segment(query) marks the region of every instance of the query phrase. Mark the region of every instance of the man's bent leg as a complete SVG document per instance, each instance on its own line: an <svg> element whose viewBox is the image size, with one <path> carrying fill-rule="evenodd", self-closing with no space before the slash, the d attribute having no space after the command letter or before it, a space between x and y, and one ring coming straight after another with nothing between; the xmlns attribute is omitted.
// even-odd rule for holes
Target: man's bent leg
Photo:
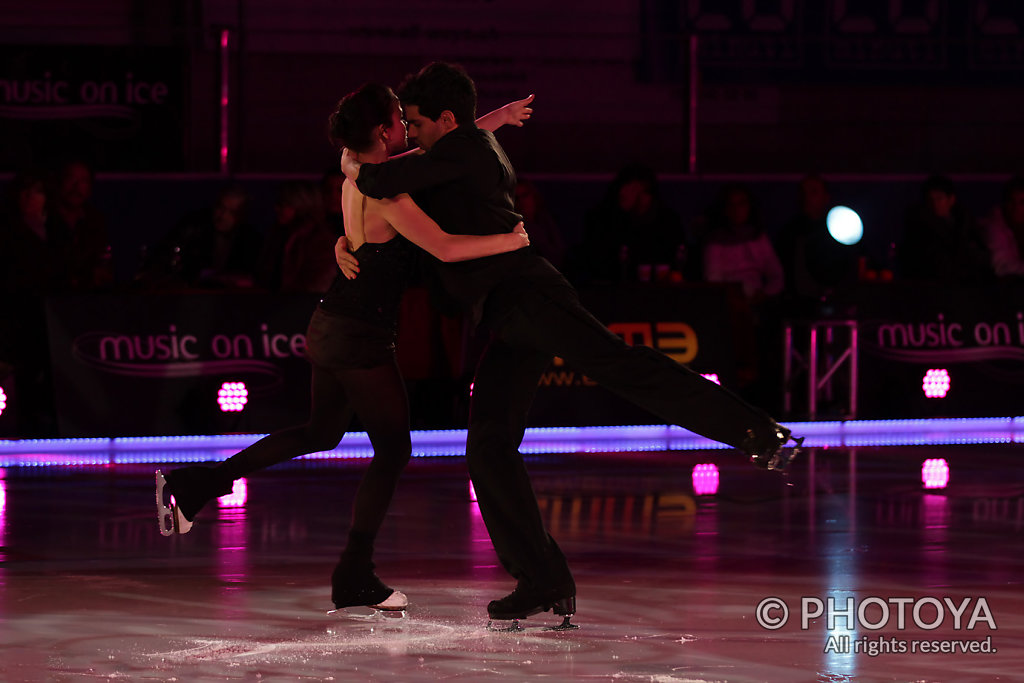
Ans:
<svg viewBox="0 0 1024 683"><path fill-rule="evenodd" d="M573 582L565 559L557 545L546 532L529 476L518 448L525 432L527 417L540 375L550 362L550 356L533 350L515 347L495 338L485 351L479 363L473 386L467 444L467 462L482 515L502 566L519 581L537 585L560 584L564 590Z"/></svg>

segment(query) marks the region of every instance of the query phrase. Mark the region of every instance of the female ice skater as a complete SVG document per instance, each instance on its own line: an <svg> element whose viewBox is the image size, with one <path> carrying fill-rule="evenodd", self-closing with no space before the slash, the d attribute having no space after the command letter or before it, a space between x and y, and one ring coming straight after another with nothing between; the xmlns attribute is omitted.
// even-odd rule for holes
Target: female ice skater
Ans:
<svg viewBox="0 0 1024 683"><path fill-rule="evenodd" d="M308 423L270 434L215 467L187 467L156 473L158 510L162 534L187 533L199 511L213 499L231 492L233 481L255 471L309 453L333 449L340 442L354 414L360 418L375 452L356 492L349 539L332 574L332 600L337 608L362 605L399 611L407 605L407 596L385 585L374 573L373 546L399 477L411 454L407 395L394 356L398 309L414 254L410 241L443 261L461 261L517 250L530 244L521 222L513 232L484 236L445 234L406 194L386 201L368 198L349 180L343 186L345 235L360 260L360 277L351 280L339 273L311 318L307 333L307 354L312 366L312 399ZM370 83L343 97L330 118L331 138L366 162L381 162L407 147L406 123L397 96L385 86ZM494 129L506 123L519 125L531 115L530 98L509 104L479 120L482 128Z"/></svg>

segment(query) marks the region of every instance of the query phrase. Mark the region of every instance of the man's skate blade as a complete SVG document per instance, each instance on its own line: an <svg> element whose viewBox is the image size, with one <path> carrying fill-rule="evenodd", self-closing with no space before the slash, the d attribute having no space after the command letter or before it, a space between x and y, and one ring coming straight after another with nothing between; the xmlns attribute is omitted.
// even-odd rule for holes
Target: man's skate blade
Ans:
<svg viewBox="0 0 1024 683"><path fill-rule="evenodd" d="M547 626L538 624L532 625L524 625L524 619L489 619L486 629L493 632L508 633L538 632L557 631L569 631L579 629L578 625L570 623L570 616L564 616L562 623L555 626Z"/></svg>
<svg viewBox="0 0 1024 683"><path fill-rule="evenodd" d="M793 437L794 445L789 447L785 447L777 454L773 457L769 464L767 469L781 472L786 475L789 467L793 461L801 453L803 443L806 437Z"/></svg>
<svg viewBox="0 0 1024 683"><path fill-rule="evenodd" d="M572 624L570 621L570 616L563 616L563 621L560 625L546 627L544 630L553 631L563 631L576 630L580 628L580 626L576 624Z"/></svg>
<svg viewBox="0 0 1024 683"><path fill-rule="evenodd" d="M525 630L521 624L521 620L517 619L490 619L487 623L486 630L494 632L521 632Z"/></svg>

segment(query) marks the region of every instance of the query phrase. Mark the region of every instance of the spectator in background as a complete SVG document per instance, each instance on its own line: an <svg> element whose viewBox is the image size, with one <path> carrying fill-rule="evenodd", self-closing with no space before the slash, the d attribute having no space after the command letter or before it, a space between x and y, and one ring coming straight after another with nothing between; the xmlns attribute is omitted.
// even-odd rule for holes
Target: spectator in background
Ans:
<svg viewBox="0 0 1024 683"><path fill-rule="evenodd" d="M992 268L999 279L1024 278L1024 176L1017 176L1012 178L1004 185L1001 202L982 223L984 239L990 252Z"/></svg>
<svg viewBox="0 0 1024 683"><path fill-rule="evenodd" d="M588 212L585 221L583 242L580 248L577 267L583 280L613 282L667 278L671 270L680 270L685 253L682 224L678 214L663 202L654 170L642 165L628 165L621 170L608 188L602 201Z"/></svg>
<svg viewBox="0 0 1024 683"><path fill-rule="evenodd" d="M69 288L67 262L68 246L55 240L49 230L47 187L44 174L34 171L18 173L8 187L8 193L0 218L0 285L4 294L16 297L27 295L40 296Z"/></svg>
<svg viewBox="0 0 1024 683"><path fill-rule="evenodd" d="M275 222L266 232L257 284L270 291L299 292L325 292L337 272L333 254L334 244L337 238L326 225L323 198L320 190L314 183L305 181L286 181L280 186L274 208Z"/></svg>
<svg viewBox="0 0 1024 683"><path fill-rule="evenodd" d="M262 250L262 237L244 220L247 197L243 188L237 185L229 185L220 190L213 206L187 214L165 238L158 249L145 280L152 287L163 288L246 289L254 286Z"/></svg>
<svg viewBox="0 0 1024 683"><path fill-rule="evenodd" d="M291 215L287 225L288 236L281 254L281 292L304 292L321 293L327 290L338 271L334 257L334 247L337 237L326 224L322 194L312 182L286 183L282 196Z"/></svg>
<svg viewBox="0 0 1024 683"><path fill-rule="evenodd" d="M55 435L56 427L52 399L44 301L48 294L65 291L70 287L67 263L68 245L52 238L47 227L47 186L43 173L27 171L18 174L8 186L8 193L0 214L0 380L12 373L20 399L13 404L20 437L42 437Z"/></svg>
<svg viewBox="0 0 1024 683"><path fill-rule="evenodd" d="M897 247L896 262L898 276L906 280L960 285L983 284L991 279L988 252L974 219L958 200L953 181L944 175L932 175L922 185L920 201L908 210L902 239Z"/></svg>
<svg viewBox="0 0 1024 683"><path fill-rule="evenodd" d="M105 215L91 203L94 181L94 173L91 166L80 160L72 160L63 164L58 171L52 193L46 228L47 240L54 244L63 244L66 251L67 280L71 290L88 291L107 288L113 285L114 278L109 239Z"/></svg>
<svg viewBox="0 0 1024 683"><path fill-rule="evenodd" d="M342 205L342 188L345 177L339 168L331 168L324 173L321 180L321 189L325 214L325 222L336 238L344 234L344 221Z"/></svg>
<svg viewBox="0 0 1024 683"><path fill-rule="evenodd" d="M517 181L515 200L515 211L521 215L530 235L531 245L545 258L557 268L561 268L565 260L566 248L561 229L547 208L543 197L533 182L520 177Z"/></svg>
<svg viewBox="0 0 1024 683"><path fill-rule="evenodd" d="M703 263L705 279L710 282L735 282L740 284L749 303L755 306L783 292L784 280L783 269L770 240L760 226L758 214L751 192L745 186L731 185L724 188L718 200L713 206L708 217L708 231L703 248Z"/></svg>
<svg viewBox="0 0 1024 683"><path fill-rule="evenodd" d="M799 212L781 228L776 241L776 248L785 275L785 291L790 301L812 307L830 297L833 292L857 282L858 250L856 246L842 244L831 236L826 221L828 212L833 206L830 190L825 180L819 175L809 174L799 182Z"/></svg>
<svg viewBox="0 0 1024 683"><path fill-rule="evenodd" d="M781 380L778 360L781 356L780 330L781 317L776 304L784 286L783 269L768 237L761 227L757 209L751 191L743 185L727 185L707 215L707 232L703 247L703 266L705 279L710 282L740 284L743 298L735 312L738 391L747 397L774 408L779 399Z"/></svg>

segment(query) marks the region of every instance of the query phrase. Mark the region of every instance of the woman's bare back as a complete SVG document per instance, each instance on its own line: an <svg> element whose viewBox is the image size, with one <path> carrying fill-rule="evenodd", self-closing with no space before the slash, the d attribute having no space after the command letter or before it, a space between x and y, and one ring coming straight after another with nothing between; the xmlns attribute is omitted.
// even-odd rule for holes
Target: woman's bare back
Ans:
<svg viewBox="0 0 1024 683"><path fill-rule="evenodd" d="M343 186L342 195L345 235L352 250L356 250L365 243L381 243L386 242L396 236L397 232L381 214L379 201L365 196L361 193L353 182L346 180Z"/></svg>

